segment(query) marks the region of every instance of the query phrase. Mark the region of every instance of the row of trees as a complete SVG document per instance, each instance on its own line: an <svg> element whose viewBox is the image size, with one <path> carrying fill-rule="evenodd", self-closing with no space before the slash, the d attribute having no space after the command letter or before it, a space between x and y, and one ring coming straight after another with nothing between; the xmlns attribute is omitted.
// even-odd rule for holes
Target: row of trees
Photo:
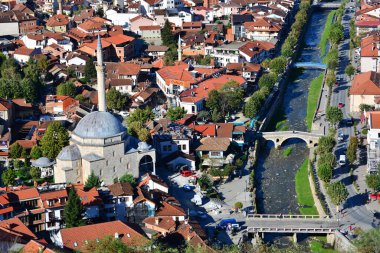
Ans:
<svg viewBox="0 0 380 253"><path fill-rule="evenodd" d="M263 104L273 88L278 79L278 75L282 74L285 70L288 62L287 58L292 56L296 47L303 28L307 21L308 10L310 6L310 0L302 0L300 6L299 10L295 17L295 20L291 28L291 30L282 46L281 51L281 55L271 60L267 59L262 64L263 67L270 70L270 73L267 73L260 77L259 84L260 89L251 96L247 102L245 106L243 111L245 116L250 118L254 118L259 112Z"/></svg>

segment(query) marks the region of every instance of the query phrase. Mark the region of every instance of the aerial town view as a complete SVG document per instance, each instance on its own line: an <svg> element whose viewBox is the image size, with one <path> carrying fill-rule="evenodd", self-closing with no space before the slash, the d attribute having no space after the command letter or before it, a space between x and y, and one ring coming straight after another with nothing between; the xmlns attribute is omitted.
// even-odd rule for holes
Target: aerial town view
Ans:
<svg viewBox="0 0 380 253"><path fill-rule="evenodd" d="M37 253L93 252L98 253L308 253L380 253L380 0L0 0L0 252Z"/></svg>

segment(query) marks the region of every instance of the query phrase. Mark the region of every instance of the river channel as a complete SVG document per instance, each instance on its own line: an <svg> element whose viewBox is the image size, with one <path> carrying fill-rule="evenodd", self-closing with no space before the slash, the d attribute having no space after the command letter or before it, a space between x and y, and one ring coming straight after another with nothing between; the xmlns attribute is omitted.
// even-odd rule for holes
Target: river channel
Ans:
<svg viewBox="0 0 380 253"><path fill-rule="evenodd" d="M282 144L281 150L275 149L273 144L269 141L262 147L257 162L256 173L257 185L258 213L285 214L291 213L294 214L299 214L299 207L296 200L295 183L295 175L297 171L309 154L309 150L303 141L296 139L290 139ZM281 106L286 119L286 127L291 130L307 131L306 116L308 93L310 82L320 74L322 70L314 69L293 69L290 76ZM320 48L318 48L322 33L327 19L328 11L316 11L312 15L309 21L297 62L321 62ZM288 147L292 147L292 153L287 157L284 156L284 152Z"/></svg>

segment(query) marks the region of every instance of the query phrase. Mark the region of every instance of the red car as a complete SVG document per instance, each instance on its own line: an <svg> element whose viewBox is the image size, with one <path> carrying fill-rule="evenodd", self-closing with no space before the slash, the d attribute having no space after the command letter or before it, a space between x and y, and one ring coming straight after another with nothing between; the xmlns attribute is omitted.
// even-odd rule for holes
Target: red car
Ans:
<svg viewBox="0 0 380 253"><path fill-rule="evenodd" d="M370 199L379 200L380 200L380 193L376 193L378 194L371 194L369 195Z"/></svg>
<svg viewBox="0 0 380 253"><path fill-rule="evenodd" d="M190 171L188 170L182 170L181 169L180 174L185 177L189 177L190 176L194 174Z"/></svg>
<svg viewBox="0 0 380 253"><path fill-rule="evenodd" d="M338 106L338 108L343 108L344 106L344 104L343 103L339 103Z"/></svg>
<svg viewBox="0 0 380 253"><path fill-rule="evenodd" d="M335 86L338 87L339 87L339 83L337 82L335 82Z"/></svg>

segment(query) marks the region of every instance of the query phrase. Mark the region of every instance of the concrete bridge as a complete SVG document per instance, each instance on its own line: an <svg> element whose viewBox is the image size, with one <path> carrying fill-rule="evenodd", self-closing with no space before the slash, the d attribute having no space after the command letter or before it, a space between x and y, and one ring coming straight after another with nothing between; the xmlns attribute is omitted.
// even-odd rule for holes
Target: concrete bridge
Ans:
<svg viewBox="0 0 380 253"><path fill-rule="evenodd" d="M328 216L308 215L286 215L272 214L268 215L258 214L254 214L252 215L248 215L246 220L247 230L248 233L252 233L257 236L261 235L263 238L265 233L287 233L294 234L294 240L297 241L297 236L295 235L299 233L306 234L324 234L328 235L328 239L330 242L334 238L329 238L339 227L338 221L332 219Z"/></svg>
<svg viewBox="0 0 380 253"><path fill-rule="evenodd" d="M309 68L322 69L326 69L326 64L315 62L297 62L292 66L297 67Z"/></svg>
<svg viewBox="0 0 380 253"><path fill-rule="evenodd" d="M293 138L300 139L306 142L306 143L309 148L314 147L318 144L319 138L323 136L324 135L311 133L310 132L294 131L279 131L277 132L262 132L257 134L262 137L264 139L269 141L273 141L275 148L277 148L281 147L282 143L287 140Z"/></svg>

